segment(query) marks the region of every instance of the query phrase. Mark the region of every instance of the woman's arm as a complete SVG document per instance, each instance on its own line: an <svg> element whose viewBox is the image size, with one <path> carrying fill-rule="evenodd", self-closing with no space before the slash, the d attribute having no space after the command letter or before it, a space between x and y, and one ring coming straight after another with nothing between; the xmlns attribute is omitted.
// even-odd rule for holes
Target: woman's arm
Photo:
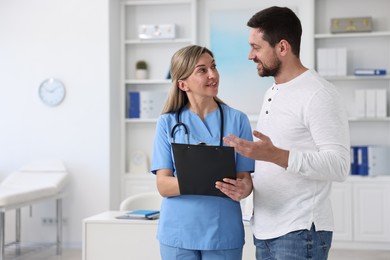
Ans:
<svg viewBox="0 0 390 260"><path fill-rule="evenodd" d="M173 176L173 171L170 169L161 169L156 171L156 177L157 188L161 196L165 197L169 197L176 196L180 195L180 192L177 178Z"/></svg>

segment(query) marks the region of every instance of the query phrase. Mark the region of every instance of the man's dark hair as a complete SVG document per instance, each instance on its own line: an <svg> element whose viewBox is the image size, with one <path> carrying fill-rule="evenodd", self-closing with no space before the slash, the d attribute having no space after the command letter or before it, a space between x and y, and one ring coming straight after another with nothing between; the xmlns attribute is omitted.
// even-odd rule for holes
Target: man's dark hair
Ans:
<svg viewBox="0 0 390 260"><path fill-rule="evenodd" d="M259 29L263 34L263 39L269 43L273 47L283 39L287 41L291 45L292 51L299 59L302 30L301 24L299 19L293 11L286 7L280 7L274 6L262 10L253 15L247 23L247 27L248 26L255 29Z"/></svg>

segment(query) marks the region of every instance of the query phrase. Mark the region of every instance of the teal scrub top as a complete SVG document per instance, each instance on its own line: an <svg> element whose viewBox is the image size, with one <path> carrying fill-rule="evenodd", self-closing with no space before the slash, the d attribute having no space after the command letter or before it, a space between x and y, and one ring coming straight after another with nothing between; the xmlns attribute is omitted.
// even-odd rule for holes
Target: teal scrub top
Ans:
<svg viewBox="0 0 390 260"><path fill-rule="evenodd" d="M174 247L195 250L218 250L239 248L244 245L244 231L240 203L226 197L195 195L179 195L181 196L163 198L160 213L160 217L157 238L163 244ZM210 112L203 121L185 106L181 112L180 119L188 128L189 134L189 143L194 144L205 143L211 145L219 145L220 139L220 113L219 109ZM160 169L172 169L176 177L173 155L171 147L171 130L177 122L177 113L168 113L160 116L157 123L151 169L154 174ZM250 124L246 114L222 104L224 119L224 135L233 134L247 140L253 141ZM236 153L236 172L244 171L253 172L254 168L254 161ZM180 127L175 130L174 137L176 143L187 143L184 128Z"/></svg>

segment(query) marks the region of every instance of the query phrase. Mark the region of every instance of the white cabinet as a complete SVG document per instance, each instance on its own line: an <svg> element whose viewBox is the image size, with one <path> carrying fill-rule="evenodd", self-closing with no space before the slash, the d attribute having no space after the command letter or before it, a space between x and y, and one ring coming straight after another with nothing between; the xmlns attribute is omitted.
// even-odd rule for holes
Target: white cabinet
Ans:
<svg viewBox="0 0 390 260"><path fill-rule="evenodd" d="M116 216L124 215L124 212L118 211L107 211L94 216L89 217L83 220L82 260L106 260L108 259L123 260L131 259L138 260L160 259L159 242L156 237L157 234L158 220L130 220L116 219ZM255 258L255 247L253 243L253 238L251 228L249 222L244 222L245 238L245 244L243 250L243 260L250 260Z"/></svg>
<svg viewBox="0 0 390 260"><path fill-rule="evenodd" d="M335 223L333 246L337 248L359 248L382 249L390 249L390 177L386 176L374 177L370 177L350 176L345 183L334 183L331 197Z"/></svg>
<svg viewBox="0 0 390 260"><path fill-rule="evenodd" d="M349 182L338 183L334 182L332 186L332 191L331 195L332 207L334 215L334 230L333 239L341 241L352 241L353 236L352 232L352 228L353 224L351 220L353 215L352 212L352 188Z"/></svg>
<svg viewBox="0 0 390 260"><path fill-rule="evenodd" d="M387 117L383 118L363 118L356 116L355 105L355 90L360 89L381 89L386 91L388 105L390 101L390 78L388 75L384 76L353 76L354 69L361 68L379 68L386 69L389 73L390 65L390 18L388 14L390 7L390 2L385 0L375 0L371 1L359 0L354 1L350 0L346 1L330 0L316 0L315 13L315 49L322 48L346 48L347 52L347 76L329 76L325 78L337 86L343 97L350 118L351 140L351 145L366 145L371 144L386 145L390 145L390 120L389 105L387 107ZM340 33L334 34L330 33L331 23L331 18L352 17L363 17L365 16L371 16L373 21L373 31L365 33Z"/></svg>
<svg viewBox="0 0 390 260"><path fill-rule="evenodd" d="M130 220L116 219L116 216L124 215L124 212L116 211L109 211L87 218L83 220L83 235L82 260L102 260L113 259L117 260L136 259L160 259L159 246L158 240L156 239L158 220Z"/></svg>
<svg viewBox="0 0 390 260"><path fill-rule="evenodd" d="M182 47L196 43L196 0L145 0L143 1L126 1L121 3L121 84L122 133L121 161L122 183L122 199L129 195L139 192L154 189L155 183L151 178L145 177L148 173L143 170L139 172L140 167L135 167L136 170L131 169L130 165L141 154L145 155L148 168L150 167L155 126L157 116L142 118L130 118L129 111L130 107L129 92L167 92L170 86L170 82L168 78L171 56ZM175 38L168 38L140 39L139 34L140 25L157 26L173 24L175 28ZM141 60L145 61L148 66L147 79L136 79L136 63ZM135 151L139 155L134 155Z"/></svg>
<svg viewBox="0 0 390 260"><path fill-rule="evenodd" d="M317 59L317 49L322 48L330 49L345 48L347 52L347 76L326 76L325 78L334 84L341 93L350 118L350 125L351 145L390 145L390 115L389 111L390 95L390 76L354 76L354 69L361 68L386 69L389 73L390 65L390 18L388 14L390 7L390 1L384 0L348 0L344 1L332 0L315 0L315 34L314 39ZM334 183L331 196L335 223L333 246L341 248L357 248L386 249L390 248L390 229L389 225L390 197L389 193L390 185L390 177L382 176L373 178L369 177L351 176L343 183ZM387 98L386 117L361 117L356 112L355 91L361 89L378 89L385 90ZM363 17L372 16L373 26L373 32L331 33L331 18Z"/></svg>
<svg viewBox="0 0 390 260"><path fill-rule="evenodd" d="M377 180L374 179L367 182L363 181L353 183L353 188L354 226L354 239L357 241L380 242L390 242L390 182Z"/></svg>

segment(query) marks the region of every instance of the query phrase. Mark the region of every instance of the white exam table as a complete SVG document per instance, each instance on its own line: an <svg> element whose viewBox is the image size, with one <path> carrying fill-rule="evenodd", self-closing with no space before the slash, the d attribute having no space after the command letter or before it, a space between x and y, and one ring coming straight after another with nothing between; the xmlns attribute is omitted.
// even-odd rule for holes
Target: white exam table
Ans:
<svg viewBox="0 0 390 260"><path fill-rule="evenodd" d="M68 179L68 173L62 161L55 160L49 161L35 161L19 170L8 175L0 184L0 260L4 260L5 236L5 213L6 211L15 209L16 227L15 241L6 245L16 244L20 246L21 228L21 208L31 205L35 203L50 199L56 199L57 233L57 255L62 254L62 203L63 191Z"/></svg>

